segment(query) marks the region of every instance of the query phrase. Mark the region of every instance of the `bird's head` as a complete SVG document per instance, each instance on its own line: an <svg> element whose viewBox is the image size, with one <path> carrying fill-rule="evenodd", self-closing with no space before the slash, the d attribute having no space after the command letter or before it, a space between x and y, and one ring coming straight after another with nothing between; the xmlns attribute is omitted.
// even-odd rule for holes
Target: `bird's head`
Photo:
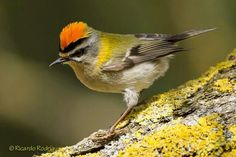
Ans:
<svg viewBox="0 0 236 157"><path fill-rule="evenodd" d="M80 22L73 22L64 27L61 32L60 35L59 58L50 64L50 66L60 63L64 63L70 61L81 62L85 59L87 50L91 45L94 40L92 38L92 33L93 35L92 28L88 27L86 23Z"/></svg>

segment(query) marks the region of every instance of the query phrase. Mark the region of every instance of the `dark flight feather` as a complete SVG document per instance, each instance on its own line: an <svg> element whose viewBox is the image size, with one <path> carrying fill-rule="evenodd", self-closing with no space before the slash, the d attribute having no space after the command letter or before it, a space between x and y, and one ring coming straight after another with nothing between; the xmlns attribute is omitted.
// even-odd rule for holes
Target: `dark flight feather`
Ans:
<svg viewBox="0 0 236 157"><path fill-rule="evenodd" d="M129 50L124 58L119 58L111 63L107 65L105 64L102 69L104 71L118 71L122 70L126 68L129 68L137 64L149 61L154 61L158 59L159 58L164 57L177 52L184 51L184 49L180 47L178 47L175 43L182 40L198 35L204 33L214 30L214 27L213 29L197 30L192 30L188 31L178 34L174 35L162 34L137 34L134 36L143 42L141 42Z"/></svg>

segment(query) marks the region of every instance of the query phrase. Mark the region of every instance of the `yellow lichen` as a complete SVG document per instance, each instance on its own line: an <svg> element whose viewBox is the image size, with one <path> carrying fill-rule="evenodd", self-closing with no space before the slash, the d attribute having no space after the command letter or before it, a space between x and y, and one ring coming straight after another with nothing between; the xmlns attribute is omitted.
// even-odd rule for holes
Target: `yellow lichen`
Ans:
<svg viewBox="0 0 236 157"><path fill-rule="evenodd" d="M236 149L236 125L231 125L233 126L228 127L228 130L231 134L232 132L232 137L231 138L228 142L226 146L226 150Z"/></svg>
<svg viewBox="0 0 236 157"><path fill-rule="evenodd" d="M134 132L131 137L137 137L138 141L135 142L128 138L123 140L123 144L128 145L118 153L118 157L125 156L164 156L225 156L223 157L232 156L236 156L236 125L233 125L226 129L218 120L219 117L216 113L199 119L195 125L190 126L180 123L181 119L177 120L173 120L169 123L156 130L151 133L146 134L142 128L137 131L137 133ZM190 81L174 90L155 96L150 100L141 105L132 112L126 119L132 119L132 121L144 126L149 125L147 126L156 129L158 124L158 120L164 117L172 116L174 110L181 107L186 99L208 83L219 71L236 65L236 48L227 58L224 62L218 64L214 67L212 67L198 79ZM219 79L210 88L220 87L219 91L228 91L236 89L236 82L229 81L224 79ZM55 152L41 157L61 156L66 157L64 152L61 149ZM98 157L104 154L97 152L99 153L91 153L84 155L80 155L80 157L85 156ZM225 132L229 132L233 135L230 139L226 139Z"/></svg>
<svg viewBox="0 0 236 157"><path fill-rule="evenodd" d="M236 125L231 125L233 126L230 126L228 130L232 133L233 133L233 139L232 137L231 142L234 142L233 146L234 144L236 147Z"/></svg>
<svg viewBox="0 0 236 157"><path fill-rule="evenodd" d="M133 135L134 136L138 139L142 139L143 135L142 135L144 131L141 129L137 130Z"/></svg>
<svg viewBox="0 0 236 157"><path fill-rule="evenodd" d="M46 153L41 155L40 157L70 157L70 155L72 151L71 147L65 147L63 148L59 148L59 149L52 153Z"/></svg>
<svg viewBox="0 0 236 157"><path fill-rule="evenodd" d="M101 157L101 153L97 152L99 153L90 153L83 155L79 155L75 157Z"/></svg>
<svg viewBox="0 0 236 157"><path fill-rule="evenodd" d="M236 125L233 125L229 127L228 130L230 132L233 134L230 140L227 144L225 149L227 149L225 150L229 152L224 152L222 155L222 157L232 157L236 156Z"/></svg>
<svg viewBox="0 0 236 157"><path fill-rule="evenodd" d="M138 124L145 125L145 124L150 125L146 122L149 120L156 121L161 118L170 116L172 115L174 110L181 107L186 99L207 83L221 70L231 67L236 64L236 59L229 59L235 57L236 57L236 49L231 53L230 53L226 60L222 62L211 68L199 78L194 80L189 81L184 85L178 87L177 89L171 90L165 93L155 96L147 102L145 102L145 105L142 105L133 112L128 116L127 116L126 120L129 119L133 118L135 122L140 123ZM231 89L235 89L236 88L236 84L234 81ZM222 90L229 90L231 86L228 87L222 88L220 89Z"/></svg>
<svg viewBox="0 0 236 157"><path fill-rule="evenodd" d="M71 154L73 154L73 148L71 147L63 147L65 148L61 148L55 151L56 152L42 154L40 157L71 157ZM95 153L90 153L83 155L78 155L74 157L100 157L101 155L101 153L99 152ZM36 155L35 157L37 157Z"/></svg>
<svg viewBox="0 0 236 157"><path fill-rule="evenodd" d="M225 78L217 80L214 82L214 86L213 88L221 92L231 92L235 89L234 88L235 83L230 81L228 78Z"/></svg>
<svg viewBox="0 0 236 157"><path fill-rule="evenodd" d="M230 152L226 152L221 155L221 157L235 157L236 155L236 149L231 150Z"/></svg>
<svg viewBox="0 0 236 157"><path fill-rule="evenodd" d="M174 125L169 125L165 126L160 129L149 135L144 136L144 138L140 141L132 144L127 147L123 150L119 152L118 157L128 156L132 157L151 156L149 157L155 156L159 156L159 155L168 157L171 156L189 156L193 155L200 156L216 156L220 155L223 151L222 145L226 144L226 138L225 140L223 129L223 125L220 124L217 119L218 118L217 114L212 114L214 115L207 116L199 119L197 124L192 126L188 126L183 124L178 123Z"/></svg>

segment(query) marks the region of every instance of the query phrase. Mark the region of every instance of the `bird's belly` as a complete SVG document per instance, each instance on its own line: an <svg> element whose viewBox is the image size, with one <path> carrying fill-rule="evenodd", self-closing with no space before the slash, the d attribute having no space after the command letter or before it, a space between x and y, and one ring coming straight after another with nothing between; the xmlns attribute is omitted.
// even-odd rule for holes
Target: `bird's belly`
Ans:
<svg viewBox="0 0 236 157"><path fill-rule="evenodd" d="M168 59L163 58L163 59L153 62L145 62L134 66L134 67L117 72L102 72L99 74L93 74L90 69L81 69L81 67L78 71L78 68L72 67L76 74L79 79L84 85L93 90L104 92L115 93L119 93L123 92L124 89L129 88L133 88L137 91L140 91L152 85L155 80L161 76L167 71L168 67Z"/></svg>
<svg viewBox="0 0 236 157"><path fill-rule="evenodd" d="M125 83L127 87L134 87L137 91L141 91L151 86L155 80L159 78L161 76L167 71L168 67L168 60L163 59L155 62L145 62L137 65L132 68L128 69L123 72L123 77L122 75L121 81L124 85Z"/></svg>

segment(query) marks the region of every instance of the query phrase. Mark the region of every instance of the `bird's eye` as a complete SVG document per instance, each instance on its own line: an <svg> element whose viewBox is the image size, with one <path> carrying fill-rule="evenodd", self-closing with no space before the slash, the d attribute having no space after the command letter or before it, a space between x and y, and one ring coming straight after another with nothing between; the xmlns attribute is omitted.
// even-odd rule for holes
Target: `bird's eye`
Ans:
<svg viewBox="0 0 236 157"><path fill-rule="evenodd" d="M72 55L71 53L71 57L80 57L84 55L87 51L86 49L88 48L86 47L83 48L75 50L75 51Z"/></svg>

